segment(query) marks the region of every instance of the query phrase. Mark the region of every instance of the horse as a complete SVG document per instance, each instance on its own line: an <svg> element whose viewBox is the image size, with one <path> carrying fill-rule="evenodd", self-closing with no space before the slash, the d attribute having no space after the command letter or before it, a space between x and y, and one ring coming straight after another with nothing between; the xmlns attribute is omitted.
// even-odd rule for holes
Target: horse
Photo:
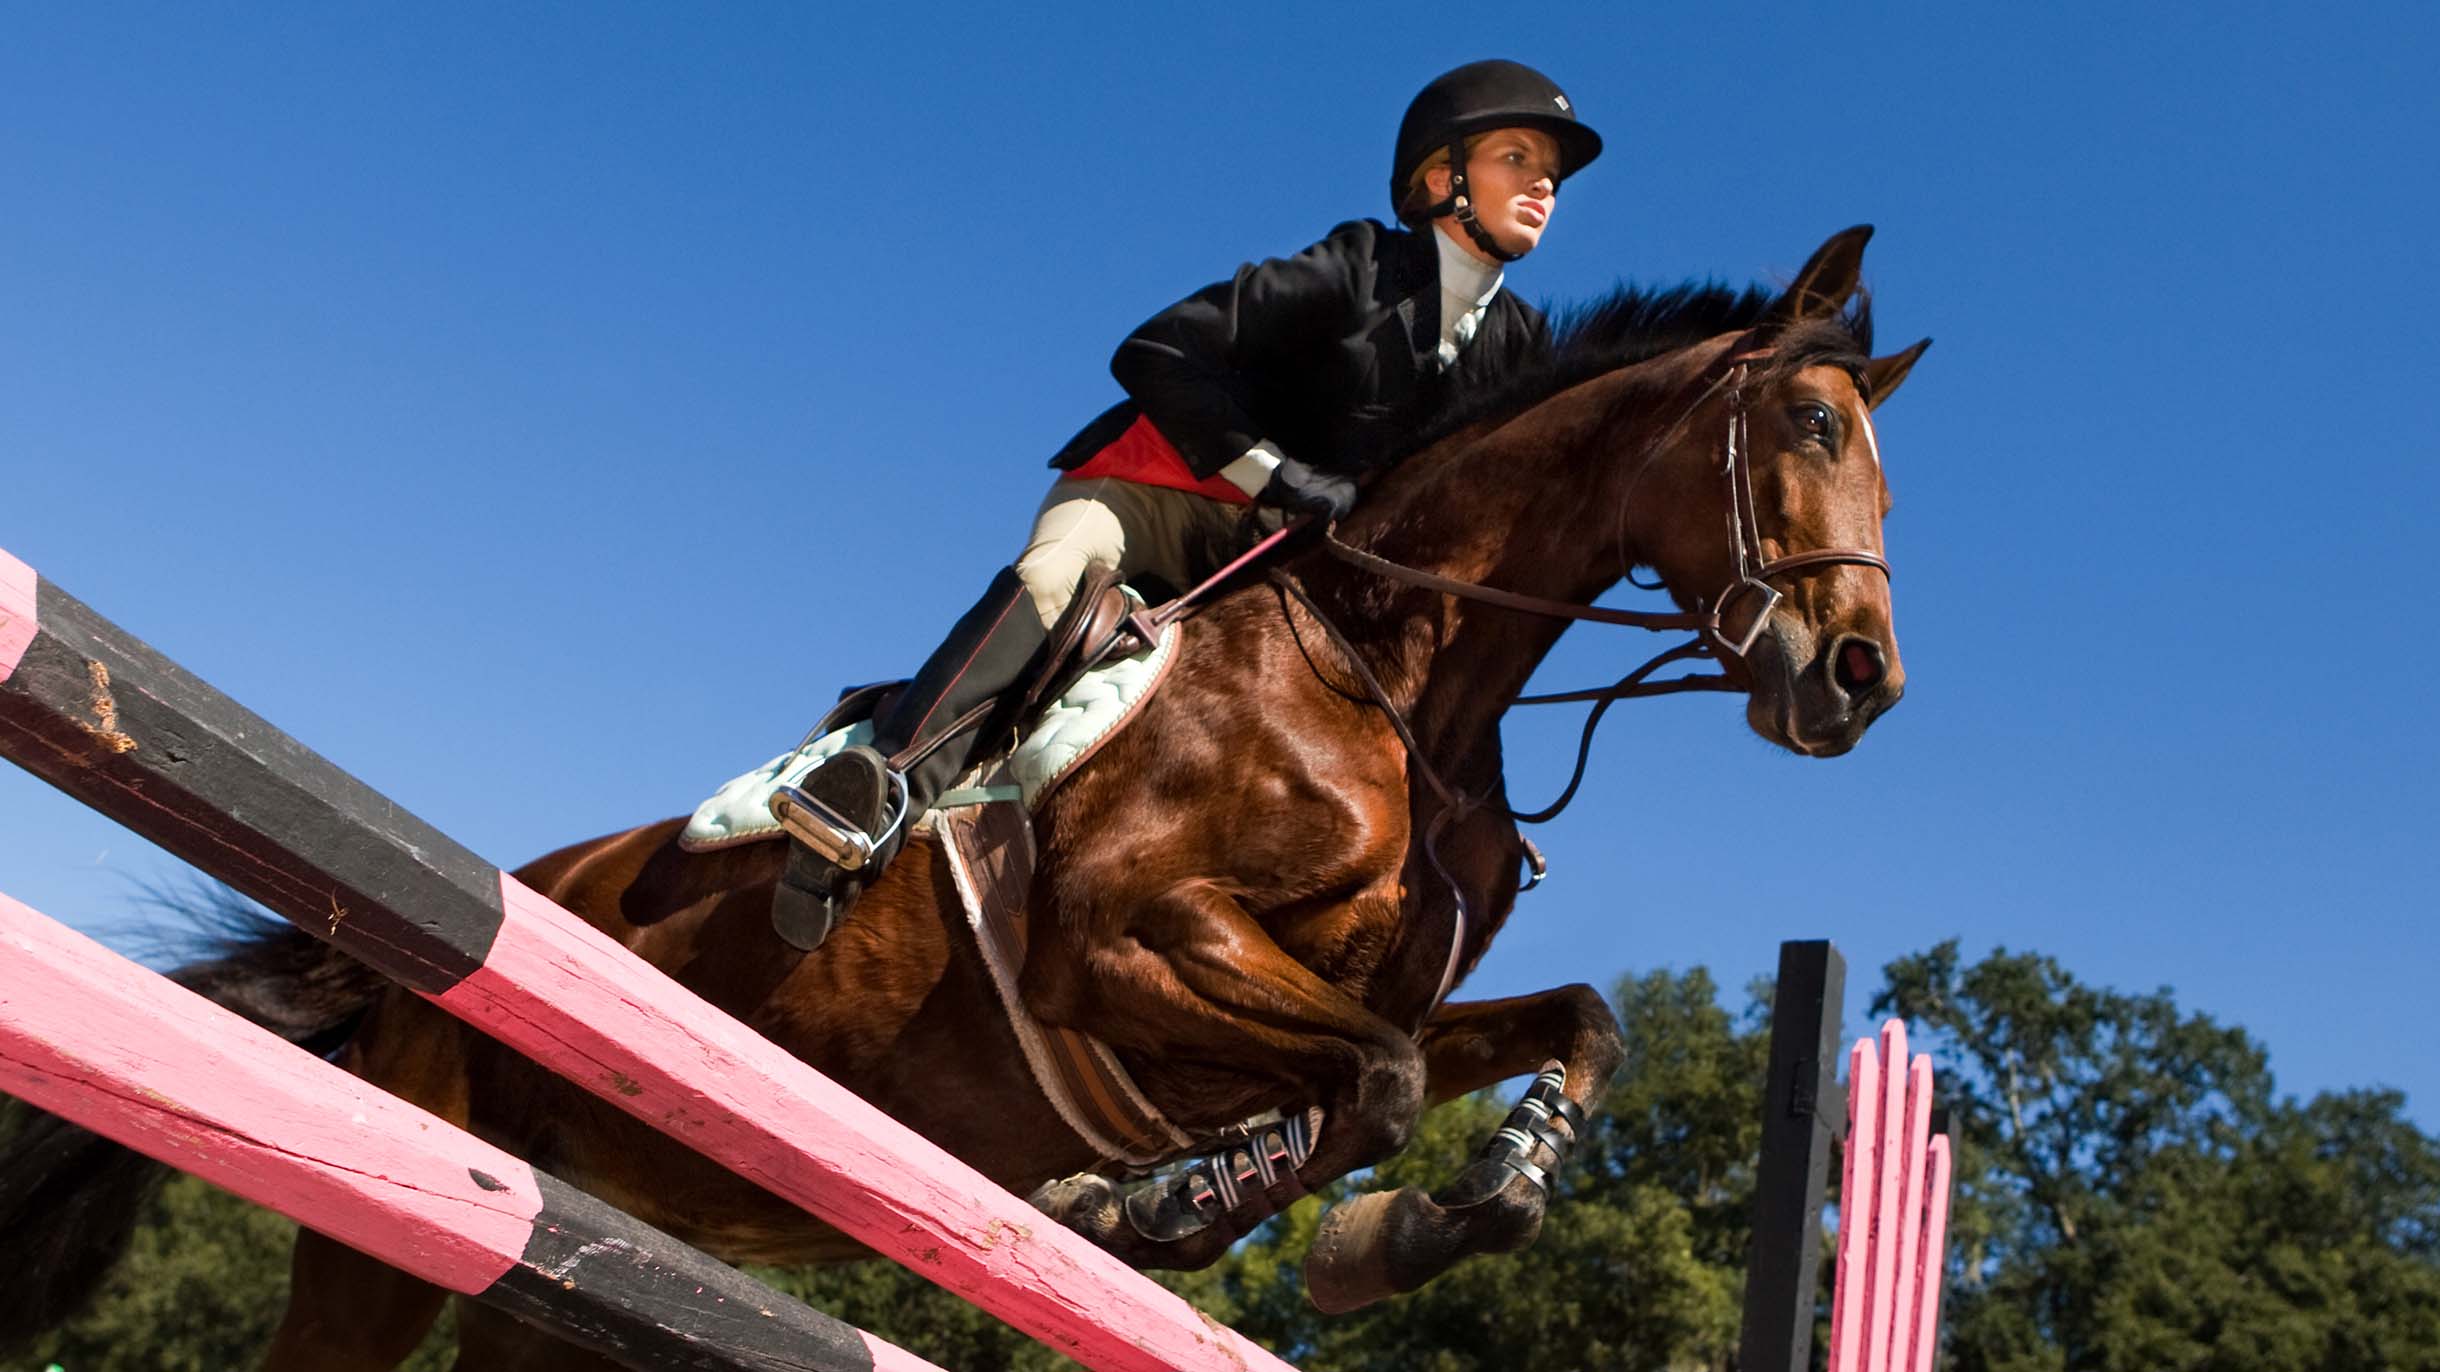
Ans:
<svg viewBox="0 0 2440 1372"><path fill-rule="evenodd" d="M1150 1104L1197 1144L1183 1172L1131 1178L1069 1128L1035 1085L966 926L946 859L922 832L822 948L800 955L772 939L769 914L787 843L688 852L675 819L563 848L515 875L816 1068L1131 1264L1180 1270L1207 1265L1284 1202L1397 1153L1430 1105L1539 1072L1508 1126L1447 1187L1359 1195L1328 1212L1305 1275L1324 1309L1349 1309L1415 1287L1468 1256L1520 1249L1538 1233L1554 1171L1625 1051L1604 999L1583 984L1490 1001L1448 1001L1508 918L1530 856L1503 786L1499 722L1570 621L1589 618L1693 628L1701 640L1659 660L1709 657L1760 737L1806 757L1843 754L1904 692L1880 529L1890 501L1871 420L1930 342L1874 359L1859 226L1828 239L1784 291L1703 286L1618 294L1560 325L1544 366L1459 402L1335 529L1302 539L1268 575L1239 577L1185 622L1168 680L1127 726L1038 804L1021 997L1036 1019L1106 1043ZM312 943L226 959L192 981L226 1002L275 1006L292 1037L334 1044L348 1070L729 1261L800 1265L866 1256L860 1245L400 990L334 967L344 956ZM306 1229L297 1238L290 1303L264 1364L270 1372L380 1372L422 1341L447 1294ZM459 1365L585 1372L611 1365L485 1307L461 1311ZM1635 568L1653 572L1679 612L1641 616L1592 603Z"/></svg>

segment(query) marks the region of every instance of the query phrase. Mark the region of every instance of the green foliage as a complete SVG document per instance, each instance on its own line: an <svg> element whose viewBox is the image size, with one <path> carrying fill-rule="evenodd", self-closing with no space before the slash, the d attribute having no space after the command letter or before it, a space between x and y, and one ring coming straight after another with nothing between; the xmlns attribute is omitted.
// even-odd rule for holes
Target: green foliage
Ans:
<svg viewBox="0 0 2440 1372"><path fill-rule="evenodd" d="M228 1372L257 1365L285 1306L294 1223L193 1178L179 1175L162 1188L121 1262L92 1306L67 1325L37 1341L23 1356L26 1368L41 1369L55 1364L67 1372ZM448 1318L402 1372L448 1372Z"/></svg>
<svg viewBox="0 0 2440 1372"><path fill-rule="evenodd" d="M1958 1147L1958 1208L1952 1230L1947 1349L1959 1372L2043 1370L2249 1372L2440 1368L2440 1143L2408 1122L2396 1092L2327 1093L2303 1104L2276 1098L2262 1048L2241 1030L2179 1012L2168 992L2134 995L2083 986L2048 957L2000 952L1967 967L1949 943L1892 964L1875 1012L1902 1014L1930 1036Z"/></svg>
<svg viewBox="0 0 2440 1372"><path fill-rule="evenodd" d="M1473 1260L1412 1294L1343 1317L1321 1317L1299 1298L1213 1311L1312 1372L1417 1369L1428 1372L1535 1366L1614 1372L1728 1366L1737 1331L1758 1126L1754 1095L1768 1040L1758 1012L1736 1019L1720 1008L1715 984L1699 970L1682 976L1664 972L1622 981L1614 996L1631 1055L1561 1180L1539 1240L1522 1254ZM1367 1189L1445 1186L1489 1136L1507 1110L1507 1100L1476 1096L1429 1114L1406 1152L1376 1171ZM1222 1264L1223 1280L1253 1264L1291 1279L1306 1237L1261 1234Z"/></svg>

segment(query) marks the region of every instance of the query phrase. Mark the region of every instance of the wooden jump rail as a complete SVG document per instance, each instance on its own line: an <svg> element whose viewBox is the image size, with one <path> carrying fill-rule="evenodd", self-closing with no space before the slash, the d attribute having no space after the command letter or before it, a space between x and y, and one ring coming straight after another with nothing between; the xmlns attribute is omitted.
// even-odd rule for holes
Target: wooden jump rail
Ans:
<svg viewBox="0 0 2440 1372"><path fill-rule="evenodd" d="M354 779L0 551L0 754L595 1094L1088 1367L1114 1372L1239 1372L1288 1366L1039 1212L653 970L614 942Z"/></svg>
<svg viewBox="0 0 2440 1372"><path fill-rule="evenodd" d="M227 1189L436 1285L505 1310L642 1372L940 1372L933 1364L807 1307L356 1077L0 894L0 1090Z"/></svg>

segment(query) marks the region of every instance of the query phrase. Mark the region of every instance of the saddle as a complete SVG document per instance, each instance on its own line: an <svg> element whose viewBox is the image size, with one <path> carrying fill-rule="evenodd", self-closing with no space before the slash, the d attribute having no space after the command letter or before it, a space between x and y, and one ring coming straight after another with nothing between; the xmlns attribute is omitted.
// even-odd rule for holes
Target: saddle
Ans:
<svg viewBox="0 0 2440 1372"><path fill-rule="evenodd" d="M1052 629L1036 674L1022 695L1014 716L1020 722L1032 719L1043 704L1058 699L1088 671L1106 661L1151 649L1157 643L1158 631L1146 632L1144 622L1136 616L1142 602L1121 583L1116 567L1096 561L1088 565L1073 599Z"/></svg>
<svg viewBox="0 0 2440 1372"><path fill-rule="evenodd" d="M1147 615L1107 568L1096 568L1056 625L1026 686L1010 694L1010 714L1026 731L1014 751L994 750L910 826L932 834L973 938L1037 1083L1066 1123L1102 1157L1134 1168L1151 1167L1204 1141L1175 1128L1141 1095L1108 1046L1079 1033L1035 1021L1016 987L1029 934L1026 905L1035 860L1030 808L1137 716L1176 662L1183 626ZM887 681L847 691L802 745L729 782L698 808L677 840L683 849L700 852L786 837L769 799L841 749L871 740L871 718L904 683Z"/></svg>
<svg viewBox="0 0 2440 1372"><path fill-rule="evenodd" d="M1069 605L1051 629L1045 646L1014 697L985 703L938 737L953 738L997 713L1007 719L1012 730L1024 727L1047 705L1061 698L1089 671L1104 663L1150 650L1158 643L1158 628L1141 613L1142 601L1122 583L1117 568L1097 561L1088 566ZM808 742L870 720L881 714L906 683L904 679L873 683L849 689L805 736ZM903 771L929 751L929 745L916 745L887 759L892 768Z"/></svg>

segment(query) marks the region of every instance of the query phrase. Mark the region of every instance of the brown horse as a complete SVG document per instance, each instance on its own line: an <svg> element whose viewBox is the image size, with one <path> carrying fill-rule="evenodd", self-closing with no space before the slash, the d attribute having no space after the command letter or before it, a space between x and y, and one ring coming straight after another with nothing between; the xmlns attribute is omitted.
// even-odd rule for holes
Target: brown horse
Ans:
<svg viewBox="0 0 2440 1372"><path fill-rule="evenodd" d="M962 919L945 861L921 836L816 954L791 956L769 936L769 903L786 844L683 852L673 820L561 850L517 875L825 1073L1134 1265L1207 1265L1278 1203L1396 1153L1428 1106L1556 1062L1508 1145L1493 1145L1446 1189L1361 1197L1331 1214L1307 1275L1318 1301L1341 1309L1418 1285L1467 1255L1522 1247L1539 1229L1551 1169L1624 1052L1603 999L1583 984L1495 1001L1442 1003L1449 977L1476 964L1511 908L1525 848L1505 803L1498 723L1567 622L1396 578L1310 542L1274 578L1237 584L1186 624L1179 665L1139 718L1040 803L1022 995L1037 1019L1101 1039L1170 1122L1202 1140L1274 1109L1311 1127L1274 1179L1222 1203L1174 1178L1128 1182L1070 1130L1036 1088ZM1561 329L1548 370L1469 401L1423 449L1379 482L1339 533L1348 547L1436 577L1566 606L1586 606L1634 567L1652 568L1680 608L1714 617L1716 655L1762 737L1810 757L1842 754L1903 691L1879 530L1889 500L1868 413L1895 389L1925 345L1875 360L1857 286L1867 229L1831 238L1786 291L1623 293ZM354 1071L707 1250L738 1261L801 1263L860 1256L855 1243L398 990L365 1015L343 1058ZM275 1371L392 1368L423 1337L444 1294L307 1231L299 1237L292 1303L267 1366ZM483 1308L466 1309L459 1366L589 1369L608 1365Z"/></svg>

